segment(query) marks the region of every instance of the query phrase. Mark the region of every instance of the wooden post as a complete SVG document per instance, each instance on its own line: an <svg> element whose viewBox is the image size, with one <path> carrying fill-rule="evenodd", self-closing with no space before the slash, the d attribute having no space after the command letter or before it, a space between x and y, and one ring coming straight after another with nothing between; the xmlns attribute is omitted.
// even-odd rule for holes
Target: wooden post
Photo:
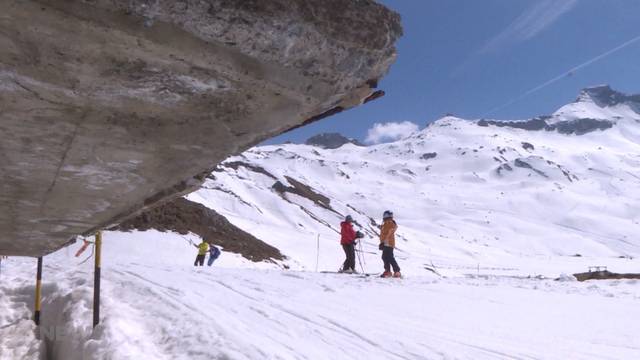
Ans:
<svg viewBox="0 0 640 360"><path fill-rule="evenodd" d="M94 328L99 324L100 320L100 290L101 268L101 255L102 235L101 231L98 231L95 236L95 256L94 279L94 288L93 311L93 326Z"/></svg>
<svg viewBox="0 0 640 360"><path fill-rule="evenodd" d="M35 306L34 321L36 325L40 325L41 301L41 290L42 268L42 257L38 257L37 260L36 288L35 299Z"/></svg>

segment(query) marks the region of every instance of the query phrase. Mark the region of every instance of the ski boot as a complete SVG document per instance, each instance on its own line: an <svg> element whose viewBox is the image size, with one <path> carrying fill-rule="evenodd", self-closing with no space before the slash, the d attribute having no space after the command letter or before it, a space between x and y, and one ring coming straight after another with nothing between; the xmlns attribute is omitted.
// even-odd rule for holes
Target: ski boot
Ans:
<svg viewBox="0 0 640 360"><path fill-rule="evenodd" d="M400 272L398 271L399 272L394 272L393 275L394 278L402 278L402 276Z"/></svg>
<svg viewBox="0 0 640 360"><path fill-rule="evenodd" d="M379 276L382 278L388 278L392 277L392 273L389 271L385 271L384 273Z"/></svg>

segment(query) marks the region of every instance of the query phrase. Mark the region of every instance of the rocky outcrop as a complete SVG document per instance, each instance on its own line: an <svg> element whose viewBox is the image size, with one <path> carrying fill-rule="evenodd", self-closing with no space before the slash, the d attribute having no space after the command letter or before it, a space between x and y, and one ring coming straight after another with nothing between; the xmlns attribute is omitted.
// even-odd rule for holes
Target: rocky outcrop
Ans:
<svg viewBox="0 0 640 360"><path fill-rule="evenodd" d="M544 118L534 118L534 119L523 121L499 121L482 119L477 122L477 125L483 127L487 127L491 125L499 127L509 127L526 130L535 131L547 129L548 125Z"/></svg>
<svg viewBox="0 0 640 360"><path fill-rule="evenodd" d="M342 135L338 133L323 133L314 136L306 140L304 144L323 148L326 149L335 149L349 143L359 146L363 146L361 143L354 139L347 138Z"/></svg>
<svg viewBox="0 0 640 360"><path fill-rule="evenodd" d="M597 130L601 130L601 131L609 129L613 127L613 122L606 120L602 120L586 118L574 120L558 122L554 124L550 125L550 130L556 130L562 134L568 134L583 135Z"/></svg>
<svg viewBox="0 0 640 360"><path fill-rule="evenodd" d="M431 152L429 153L424 153L420 158L424 160L428 160L431 159L436 158L437 154L436 152Z"/></svg>
<svg viewBox="0 0 640 360"><path fill-rule="evenodd" d="M627 95L614 90L608 85L600 85L598 86L590 87L582 90L579 96L576 100L576 102L580 102L590 100L600 107L608 107L620 104L636 104L636 110L640 104L640 94L632 95Z"/></svg>
<svg viewBox="0 0 640 360"><path fill-rule="evenodd" d="M267 244L235 226L217 212L202 205L183 198L179 198L149 210L117 226L112 230L127 231L136 230L145 231L151 229L162 231L171 231L183 234L194 233L200 236L206 242L223 247L225 251L237 253L248 259L256 262L265 261L283 260L284 257L279 250Z"/></svg>
<svg viewBox="0 0 640 360"><path fill-rule="evenodd" d="M476 125L483 127L493 126L502 127L508 127L532 131L538 131L542 130L551 131L556 131L559 133L569 135L582 135L599 130L606 130L613 127L613 121L586 118L566 121L560 121L553 123L547 123L548 116L524 121L500 121L480 119Z"/></svg>
<svg viewBox="0 0 640 360"><path fill-rule="evenodd" d="M331 113L361 104L375 92L373 88L395 59L394 41L402 34L398 15L372 0L155 0L50 0L28 1L9 0L0 2L0 200L0 254L40 256L60 248L79 235L88 235L124 220L144 210L194 190L220 161L272 136Z"/></svg>
<svg viewBox="0 0 640 360"><path fill-rule="evenodd" d="M535 148L534 145L528 142L521 142L522 148L528 151L532 151L536 149Z"/></svg>
<svg viewBox="0 0 640 360"><path fill-rule="evenodd" d="M331 211L336 212L331 206L329 198L319 193L309 186L294 179L288 176L285 177L287 181L292 186L287 186L277 180L271 188L283 197L285 193L289 193L297 195L307 199L319 206Z"/></svg>

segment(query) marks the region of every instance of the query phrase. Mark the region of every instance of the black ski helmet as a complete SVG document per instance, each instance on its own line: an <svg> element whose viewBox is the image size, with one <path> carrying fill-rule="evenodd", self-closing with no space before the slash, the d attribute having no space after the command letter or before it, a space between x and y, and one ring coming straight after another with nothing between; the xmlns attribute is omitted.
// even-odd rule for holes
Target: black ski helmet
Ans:
<svg viewBox="0 0 640 360"><path fill-rule="evenodd" d="M353 219L351 215L348 215L345 217L345 221L349 222L353 222Z"/></svg>
<svg viewBox="0 0 640 360"><path fill-rule="evenodd" d="M383 215L383 219L392 218L393 218L393 212L389 211L391 210L387 210L385 211L384 211Z"/></svg>

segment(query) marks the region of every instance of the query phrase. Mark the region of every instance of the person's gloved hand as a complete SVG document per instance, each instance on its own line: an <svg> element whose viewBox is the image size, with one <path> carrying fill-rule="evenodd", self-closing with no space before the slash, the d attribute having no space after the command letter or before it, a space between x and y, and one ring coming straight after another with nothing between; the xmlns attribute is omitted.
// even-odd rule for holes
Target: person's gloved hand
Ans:
<svg viewBox="0 0 640 360"><path fill-rule="evenodd" d="M384 248L384 243L380 243L379 246L379 250L383 250Z"/></svg>

